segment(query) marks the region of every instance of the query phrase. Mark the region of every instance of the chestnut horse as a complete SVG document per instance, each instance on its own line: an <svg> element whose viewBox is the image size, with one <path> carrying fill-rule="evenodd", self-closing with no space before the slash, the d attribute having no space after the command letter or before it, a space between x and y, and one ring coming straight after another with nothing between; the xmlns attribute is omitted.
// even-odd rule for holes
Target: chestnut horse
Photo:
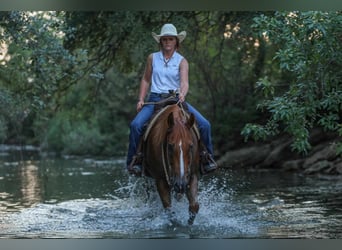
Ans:
<svg viewBox="0 0 342 250"><path fill-rule="evenodd" d="M189 202L189 215L188 224L192 225L199 209L198 196L199 160L199 139L195 129L195 120L194 115L185 113L182 104L173 104L163 108L157 115L156 120L151 125L144 143L144 162L143 160L144 171L146 175L155 179L156 186L164 208L167 209L171 208L171 194L173 190L177 195L185 193Z"/></svg>

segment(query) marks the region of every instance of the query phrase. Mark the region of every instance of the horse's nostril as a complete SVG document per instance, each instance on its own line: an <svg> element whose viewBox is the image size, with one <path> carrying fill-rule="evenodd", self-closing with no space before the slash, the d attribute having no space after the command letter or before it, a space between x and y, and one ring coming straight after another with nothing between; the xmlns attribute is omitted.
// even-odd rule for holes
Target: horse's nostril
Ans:
<svg viewBox="0 0 342 250"><path fill-rule="evenodd" d="M183 192L185 192L187 187L187 184L185 183L183 183L182 189L183 187Z"/></svg>
<svg viewBox="0 0 342 250"><path fill-rule="evenodd" d="M181 192L180 187L176 184L175 186L174 184L174 189L176 193L180 193Z"/></svg>
<svg viewBox="0 0 342 250"><path fill-rule="evenodd" d="M185 182L181 181L178 181L174 183L174 191L177 193L184 193L186 191L187 185Z"/></svg>

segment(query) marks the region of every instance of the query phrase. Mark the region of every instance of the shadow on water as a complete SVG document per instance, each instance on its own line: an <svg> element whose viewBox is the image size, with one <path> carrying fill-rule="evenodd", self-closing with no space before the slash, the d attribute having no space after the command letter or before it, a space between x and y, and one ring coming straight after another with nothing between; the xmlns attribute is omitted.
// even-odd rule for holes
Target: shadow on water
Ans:
<svg viewBox="0 0 342 250"><path fill-rule="evenodd" d="M193 225L187 226L188 204L184 196L179 202L174 198L171 213L166 213L162 207L157 193L151 180L146 178L129 177L122 167L125 162L121 159L47 159L41 160L33 157L17 162L3 156L0 161L0 238L340 238L342 234L341 196L342 180L327 180L274 171L253 172L241 170L221 170L210 176L202 177L199 186L200 211Z"/></svg>

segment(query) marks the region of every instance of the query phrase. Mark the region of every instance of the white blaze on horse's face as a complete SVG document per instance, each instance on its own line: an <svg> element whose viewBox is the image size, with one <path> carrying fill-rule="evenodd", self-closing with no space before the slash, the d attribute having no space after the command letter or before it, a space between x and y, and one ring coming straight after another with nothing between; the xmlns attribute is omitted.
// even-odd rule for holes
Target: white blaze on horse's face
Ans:
<svg viewBox="0 0 342 250"><path fill-rule="evenodd" d="M180 161L180 165L179 163L180 167L180 176L183 177L184 175L184 171L185 173L184 168L184 160L182 146L182 141L179 142L180 155L179 159Z"/></svg>

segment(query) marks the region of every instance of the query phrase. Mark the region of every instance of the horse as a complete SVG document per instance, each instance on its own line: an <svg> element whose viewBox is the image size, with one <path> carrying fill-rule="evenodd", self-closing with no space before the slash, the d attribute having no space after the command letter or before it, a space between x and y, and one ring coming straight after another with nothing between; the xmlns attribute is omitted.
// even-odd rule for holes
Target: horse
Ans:
<svg viewBox="0 0 342 250"><path fill-rule="evenodd" d="M181 103L168 105L163 108L157 115L152 125L150 122L150 127L147 134L145 132L144 145L143 149L144 153L143 167L145 175L153 178L163 206L166 210L170 210L171 206L171 193L173 192L181 197L185 193L189 203L189 215L188 224L192 225L199 210L198 195L199 161L199 136L196 128L194 115L186 113Z"/></svg>

